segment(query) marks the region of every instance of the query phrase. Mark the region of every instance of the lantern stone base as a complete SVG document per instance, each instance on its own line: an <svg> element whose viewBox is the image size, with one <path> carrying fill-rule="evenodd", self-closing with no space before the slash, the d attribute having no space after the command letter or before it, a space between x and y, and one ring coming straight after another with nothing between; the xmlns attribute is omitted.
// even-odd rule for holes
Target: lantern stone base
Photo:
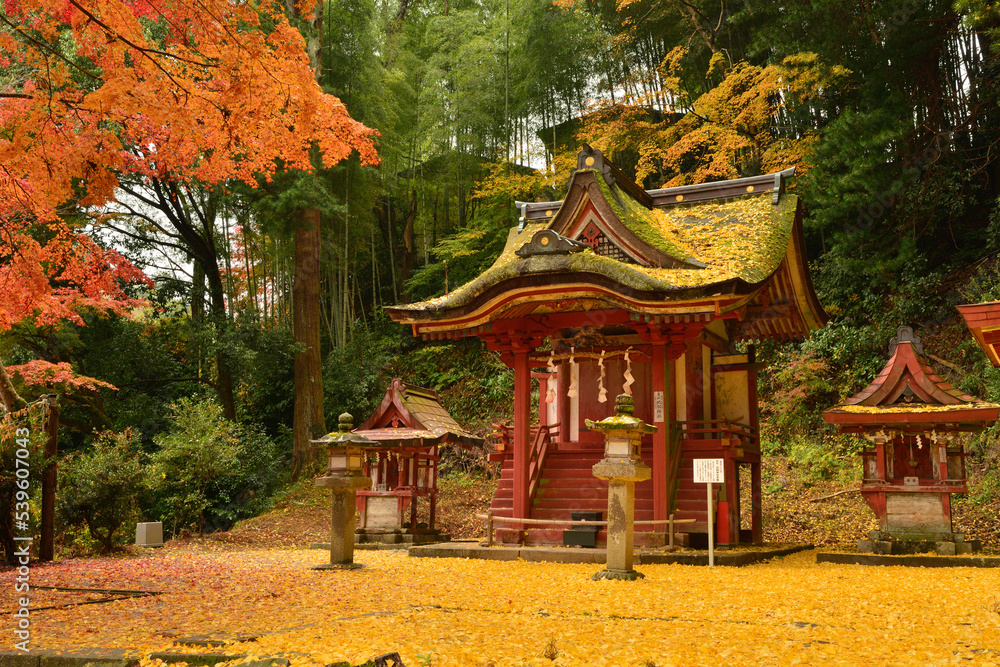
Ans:
<svg viewBox="0 0 1000 667"><path fill-rule="evenodd" d="M645 577L645 575L633 569L627 570L605 569L595 573L592 577L593 580L613 580L634 581Z"/></svg>
<svg viewBox="0 0 1000 667"><path fill-rule="evenodd" d="M982 546L979 540L965 540L964 535L958 533L943 535L936 535L929 539L894 539L883 531L871 531L869 540L858 540L856 550L860 553L869 553L881 555L908 555L933 552L939 555L965 555L982 551Z"/></svg>
<svg viewBox="0 0 1000 667"><path fill-rule="evenodd" d="M651 478L651 470L640 461L626 460L617 460L605 458L593 466L592 470L595 477L608 480L608 495L606 559L607 567L604 571L607 575L600 577L624 580L634 580L642 576L633 570L635 482Z"/></svg>
<svg viewBox="0 0 1000 667"><path fill-rule="evenodd" d="M357 569L353 561L356 505L356 490L370 487L372 481L367 477L356 475L335 476L331 475L318 478L315 482L316 486L332 489L331 518L330 564L316 569Z"/></svg>

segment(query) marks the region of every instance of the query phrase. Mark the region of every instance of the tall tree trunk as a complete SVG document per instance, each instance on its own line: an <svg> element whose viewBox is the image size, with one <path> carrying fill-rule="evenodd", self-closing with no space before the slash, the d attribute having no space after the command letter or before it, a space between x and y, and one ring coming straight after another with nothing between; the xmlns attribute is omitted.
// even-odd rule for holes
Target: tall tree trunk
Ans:
<svg viewBox="0 0 1000 667"><path fill-rule="evenodd" d="M0 510L0 544L3 548L4 560L8 566L16 566L13 511L15 506L14 499L15 490L13 470L10 479L0 484L0 508L8 508ZM27 403L18 393L14 387L2 363L0 363L0 399L3 405L5 418L9 419L10 413L16 412L26 407Z"/></svg>
<svg viewBox="0 0 1000 667"><path fill-rule="evenodd" d="M293 334L298 351L294 360L294 384L295 392L293 426L293 445L292 476L297 479L313 460L311 440L325 432L320 338L321 324L320 299L320 211L306 208L303 212L305 225L295 231L295 279L293 285Z"/></svg>
<svg viewBox="0 0 1000 667"><path fill-rule="evenodd" d="M312 459L311 439L325 431L320 344L321 326L320 303L320 210L306 207L299 212L301 225L295 234L295 253L292 306L293 312L293 335L299 349L294 358L294 388L292 479L298 479ZM292 0L285 0L289 14L301 21L306 44L306 49L317 83L322 81L322 65L323 15L325 0L318 0L313 7L311 17L301 15L297 3Z"/></svg>
<svg viewBox="0 0 1000 667"><path fill-rule="evenodd" d="M217 387L225 418L232 420L236 419L235 403L232 373L229 360L229 355L221 346L216 354L217 378ZM225 303L225 291L218 265L210 265L205 273L208 280L212 317L217 327L223 328L229 326Z"/></svg>

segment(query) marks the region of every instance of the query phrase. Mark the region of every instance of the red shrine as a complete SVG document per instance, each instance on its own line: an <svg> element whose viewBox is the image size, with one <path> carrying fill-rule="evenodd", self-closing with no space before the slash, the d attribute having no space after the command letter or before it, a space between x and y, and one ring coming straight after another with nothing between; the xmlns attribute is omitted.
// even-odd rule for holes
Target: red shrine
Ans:
<svg viewBox="0 0 1000 667"><path fill-rule="evenodd" d="M957 308L980 346L994 367L1000 367L1000 301L975 304L961 305Z"/></svg>
<svg viewBox="0 0 1000 667"><path fill-rule="evenodd" d="M417 543L448 540L435 526L436 511L438 446L449 443L467 446L482 444L483 439L465 432L442 406L435 390L403 384L400 378L394 378L378 408L353 432L379 443L380 447L367 449L368 456L363 465L363 474L372 479L371 489L357 491L357 506L361 516L356 533L358 542ZM418 523L418 506L423 498L426 503L426 521Z"/></svg>
<svg viewBox="0 0 1000 667"><path fill-rule="evenodd" d="M952 543L963 552L964 537L953 534L950 495L968 492L962 447L952 445L957 432L979 430L995 421L1000 413L1000 405L981 401L956 389L940 378L924 359L922 343L909 327L901 327L890 345L891 358L872 384L851 398L823 412L826 421L837 426L840 432L861 434L875 445L873 450L863 452L864 467L861 495L879 519L882 545L888 554L894 547L888 540ZM874 539L859 543L859 549L871 551Z"/></svg>
<svg viewBox="0 0 1000 667"><path fill-rule="evenodd" d="M425 302L386 308L395 320L412 325L414 334L426 340L479 336L515 371L514 420L496 456L504 461L501 484L493 503L495 515L553 521L551 527L531 525L504 538L533 543L560 543L559 521L571 519L571 510L606 510L607 483L594 478L591 468L603 455L602 438L585 426L585 420L598 421L612 414L615 396L623 391L634 395L635 416L658 428L643 437L642 456L652 470L652 479L636 484L636 521L659 521L660 525L637 524L637 543L661 543L667 517L696 519L691 535L708 539L704 489L692 483L693 458L724 458L727 479L718 497L717 540L723 544L761 541L760 462L754 341L798 339L823 326L827 319L813 292L803 248L800 201L783 187L791 171L705 184L646 191L636 185L597 150L583 148L563 201L518 203L523 216L496 262L477 278L449 294ZM539 393L532 393L532 379L539 380Z"/></svg>

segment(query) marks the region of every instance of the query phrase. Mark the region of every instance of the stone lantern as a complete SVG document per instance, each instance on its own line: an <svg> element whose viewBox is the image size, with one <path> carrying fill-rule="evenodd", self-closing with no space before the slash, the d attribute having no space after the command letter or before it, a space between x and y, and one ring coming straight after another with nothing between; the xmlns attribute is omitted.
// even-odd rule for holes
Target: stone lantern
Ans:
<svg viewBox="0 0 1000 667"><path fill-rule="evenodd" d="M586 420L587 428L604 433L605 440L605 457L592 468L594 476L608 481L608 512L606 568L596 573L593 578L597 580L607 579L634 580L645 576L633 569L635 483L651 478L651 471L640 459L641 438L643 434L656 432L656 428L632 416L634 408L632 396L623 394L617 397L614 415L598 422Z"/></svg>
<svg viewBox="0 0 1000 667"><path fill-rule="evenodd" d="M371 487L371 479L363 475L363 462L365 451L370 448L378 448L378 443L358 434L352 433L353 417L348 413L342 413L339 418L338 431L312 441L315 446L328 448L328 467L323 476L316 479L316 486L332 489L331 535L330 546L330 562L314 569L356 569L362 566L353 562L355 531L356 491Z"/></svg>

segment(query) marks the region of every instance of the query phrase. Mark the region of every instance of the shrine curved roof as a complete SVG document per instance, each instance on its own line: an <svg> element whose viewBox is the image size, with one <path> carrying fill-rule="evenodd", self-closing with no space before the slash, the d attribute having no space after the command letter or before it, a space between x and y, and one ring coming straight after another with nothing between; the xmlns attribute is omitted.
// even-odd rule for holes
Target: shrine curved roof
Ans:
<svg viewBox="0 0 1000 667"><path fill-rule="evenodd" d="M636 207L622 206L622 223L686 265L675 267L644 266L620 261L597 254L591 249L575 254L519 257L514 252L530 241L535 232L550 228L550 223L530 223L510 231L504 249L492 266L471 281L446 295L421 302L387 309L393 316L405 321L431 319L472 303L496 286L531 276L564 276L560 282L591 280L595 283L620 286L625 294L642 293L655 301L672 301L698 297L713 293L734 294L749 292L772 275L784 259L797 220L798 197L786 194L777 206L772 205L770 195L747 196L723 201L713 201L664 209L640 210Z"/></svg>
<svg viewBox="0 0 1000 667"><path fill-rule="evenodd" d="M440 402L440 398L436 390L405 384L398 378L394 377L377 409L353 432L388 446L428 446L446 442L469 446L481 445L485 439L468 432L460 426Z"/></svg>
<svg viewBox="0 0 1000 667"><path fill-rule="evenodd" d="M921 342L910 327L902 327L891 343L891 357L882 370L868 387L837 405L823 412L824 420L847 432L877 430L881 428L921 427L942 430L964 430L968 428L980 428L996 420L1000 412L1000 405L983 401L957 389L940 377L923 356Z"/></svg>
<svg viewBox="0 0 1000 667"><path fill-rule="evenodd" d="M813 290L805 257L801 223L802 209L799 198L784 191L783 181L793 170L742 179L650 191L642 190L599 152L585 146L562 202L521 203L521 226L510 230L504 249L494 263L480 275L446 295L413 304L385 307L392 319L412 325L421 336L481 335L495 320L533 313L611 308L622 308L637 317L667 317L705 321L735 311L741 323L736 336L742 340L802 337L828 320Z"/></svg>

